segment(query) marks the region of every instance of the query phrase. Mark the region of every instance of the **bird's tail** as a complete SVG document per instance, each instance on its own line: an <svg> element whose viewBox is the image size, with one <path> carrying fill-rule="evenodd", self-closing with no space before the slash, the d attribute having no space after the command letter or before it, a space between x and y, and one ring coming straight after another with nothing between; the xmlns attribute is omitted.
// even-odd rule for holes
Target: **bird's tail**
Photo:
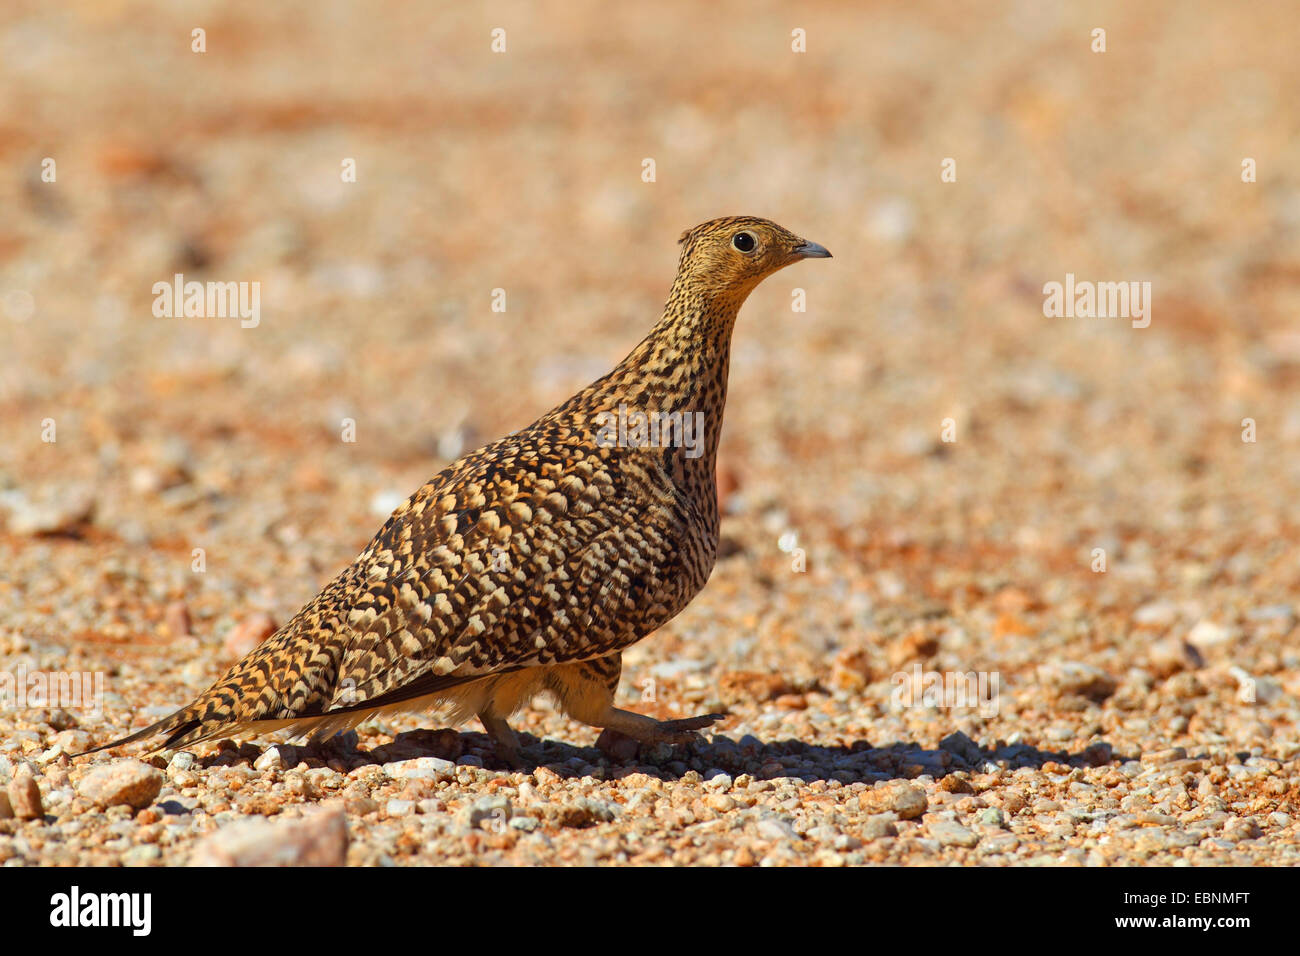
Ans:
<svg viewBox="0 0 1300 956"><path fill-rule="evenodd" d="M191 703L159 721L128 735L75 756L80 756L154 737L164 738L148 752L180 749L214 738L289 730L297 736L310 731L314 739L348 728L388 708L423 706L422 700L474 680L477 676L427 674L396 688L361 701L340 705L336 700L346 644L333 633L338 593L352 583L342 575L291 621L229 669L225 675Z"/></svg>
<svg viewBox="0 0 1300 956"><path fill-rule="evenodd" d="M148 752L187 747L211 738L233 736L251 728L260 733L277 730L320 712L330 699L338 660L336 648L327 653L314 650L309 635L302 634L296 619L232 666L222 678L190 703L165 718L124 737L76 755L84 755L154 737L164 738Z"/></svg>
<svg viewBox="0 0 1300 956"><path fill-rule="evenodd" d="M167 735L145 753L150 754L165 750L178 750L214 738L235 736L250 731L261 734L310 723L319 718L311 714L265 713L261 707L231 708L224 694L223 681L173 714L130 734L72 756L79 757L143 740Z"/></svg>
<svg viewBox="0 0 1300 956"><path fill-rule="evenodd" d="M185 742L187 737L202 726L203 698L199 698L195 702L152 724L125 737L98 746L71 756L79 757L164 734L169 735L162 743L152 748L149 753L172 748ZM196 739L205 739L208 734ZM212 732L220 731L219 727Z"/></svg>

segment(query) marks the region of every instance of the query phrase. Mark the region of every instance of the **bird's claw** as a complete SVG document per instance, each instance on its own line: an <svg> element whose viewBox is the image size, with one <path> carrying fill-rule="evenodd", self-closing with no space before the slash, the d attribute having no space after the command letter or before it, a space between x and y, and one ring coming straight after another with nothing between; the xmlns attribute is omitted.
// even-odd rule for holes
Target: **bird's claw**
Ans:
<svg viewBox="0 0 1300 956"><path fill-rule="evenodd" d="M677 731L690 732L701 730L725 718L724 714L706 714L693 717L660 722L660 726L663 730L671 732Z"/></svg>

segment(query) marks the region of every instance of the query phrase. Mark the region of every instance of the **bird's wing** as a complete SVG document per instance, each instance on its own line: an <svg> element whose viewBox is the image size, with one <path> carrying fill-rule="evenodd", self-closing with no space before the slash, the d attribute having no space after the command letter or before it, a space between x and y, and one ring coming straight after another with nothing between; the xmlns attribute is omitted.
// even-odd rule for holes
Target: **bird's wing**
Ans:
<svg viewBox="0 0 1300 956"><path fill-rule="evenodd" d="M677 609L655 599L670 586L681 517L618 488L617 473L606 460L599 469L568 462L562 480L523 481L508 505L493 518L477 512L451 507L434 520L449 536L430 549L423 535L399 524L388 529L387 540L412 541L415 551L430 555L430 566L385 556L393 547L377 538L378 568L401 568L391 578L371 570L373 600L351 608L354 633L340 667L336 694L328 710L374 708L417 698L465 681L533 666L597 657L631 643L669 618ZM508 527L501 518L518 519Z"/></svg>
<svg viewBox="0 0 1300 956"><path fill-rule="evenodd" d="M526 667L595 657L636 640L672 616L684 602L660 600L677 586L673 579L684 515L628 488L620 472L620 449L594 447L558 424L550 433L530 428L528 440L513 435L483 448L440 473L397 509L362 554L279 631L236 664L196 701L127 740L167 733L166 747L184 746L248 725L299 727L305 722L412 700L477 679Z"/></svg>

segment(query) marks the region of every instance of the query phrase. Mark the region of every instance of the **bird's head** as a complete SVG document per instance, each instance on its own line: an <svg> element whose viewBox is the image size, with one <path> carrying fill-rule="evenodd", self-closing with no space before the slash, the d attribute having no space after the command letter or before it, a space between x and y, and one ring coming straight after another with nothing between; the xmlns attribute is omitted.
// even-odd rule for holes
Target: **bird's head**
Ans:
<svg viewBox="0 0 1300 956"><path fill-rule="evenodd" d="M726 217L706 222L684 232L679 241L682 247L678 269L679 281L712 299L733 300L737 307L761 280L784 267L805 258L828 258L832 254L823 246L800 237L771 221L755 217Z"/></svg>

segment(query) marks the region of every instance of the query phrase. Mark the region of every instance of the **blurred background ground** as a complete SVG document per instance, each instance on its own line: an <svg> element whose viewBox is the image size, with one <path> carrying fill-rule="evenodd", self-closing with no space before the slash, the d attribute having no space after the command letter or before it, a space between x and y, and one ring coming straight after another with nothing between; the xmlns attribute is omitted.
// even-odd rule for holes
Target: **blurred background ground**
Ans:
<svg viewBox="0 0 1300 956"><path fill-rule="evenodd" d="M1132 850L1102 822L1034 817L1034 785L1010 854L1106 862L1103 851L1256 862L1294 828L1300 651L1296 648L1300 455L1300 151L1295 33L1287 4L1107 3L656 4L653 8L582 3L423 5L72 3L60 7L15 0L0 18L0 668L109 670L107 712L62 726L47 713L0 713L2 770L44 754L73 777L44 779L46 794L73 786L77 767L47 750L58 731L102 740L201 691L238 651L230 631L262 612L282 623L364 545L392 507L457 455L528 422L619 361L660 315L682 229L719 214L762 214L831 248L836 258L783 271L753 294L737 326L721 466L726 556L691 609L627 655L624 687L635 702L650 679L664 714L721 701L737 714L722 734L829 747L914 745L932 802L948 768L925 765L957 728L1016 770L1015 745L1073 760L1102 740L1122 759L1185 747L1184 796L1216 767L1213 800L1149 804L1143 829L1186 830L1179 813L1224 814L1200 842ZM890 706L891 675L910 666L1001 674L1000 714ZM1043 317L1043 286L1065 278L1152 282L1152 323ZM187 279L260 282L262 321L155 318L152 285L181 272ZM986 851L930 838L924 818L840 858L943 861ZM541 710L523 721L530 731L588 748L595 734ZM7 860L45 861L39 828L0 843ZM853 778L854 794L914 773L878 761ZM1010 784L989 769L987 805L942 810L966 826ZM791 861L811 861L808 821L793 810ZM754 776L777 780L782 754L760 753ZM382 741L417 722L362 731ZM191 53L192 28L205 28L207 53ZM792 29L806 30L807 53L791 52ZM1106 29L1106 53L1091 52L1093 27ZM357 182L339 180L344 158L356 159ZM1258 182L1241 182L1244 158L1257 161ZM343 418L356 420L356 443L340 441ZM41 181L43 158L57 161L57 182ZM806 551L807 572L791 571L794 546ZM956 159L957 182L940 181L946 157ZM793 289L806 290L807 312L791 311ZM1254 826L1227 840L1225 819Z"/></svg>

